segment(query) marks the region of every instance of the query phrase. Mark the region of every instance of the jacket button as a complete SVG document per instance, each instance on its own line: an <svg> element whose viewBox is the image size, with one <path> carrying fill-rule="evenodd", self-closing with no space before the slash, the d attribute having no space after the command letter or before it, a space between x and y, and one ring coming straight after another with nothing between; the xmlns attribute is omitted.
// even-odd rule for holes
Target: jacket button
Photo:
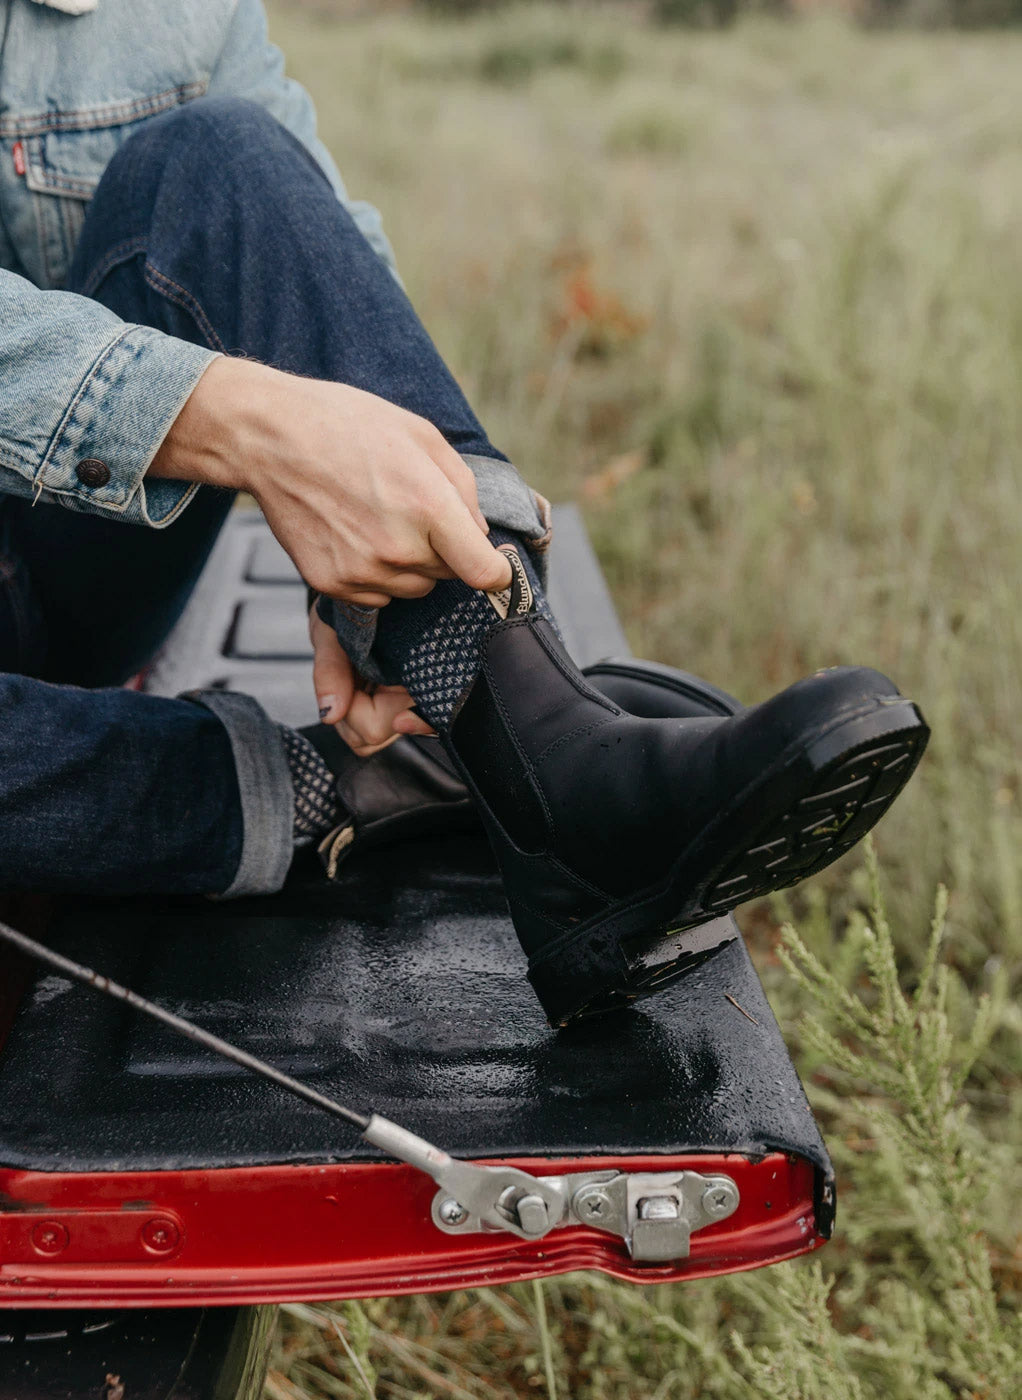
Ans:
<svg viewBox="0 0 1022 1400"><path fill-rule="evenodd" d="M76 474L78 479L83 485L94 488L104 486L109 482L111 474L108 466L98 459L88 458L79 462L76 468Z"/></svg>

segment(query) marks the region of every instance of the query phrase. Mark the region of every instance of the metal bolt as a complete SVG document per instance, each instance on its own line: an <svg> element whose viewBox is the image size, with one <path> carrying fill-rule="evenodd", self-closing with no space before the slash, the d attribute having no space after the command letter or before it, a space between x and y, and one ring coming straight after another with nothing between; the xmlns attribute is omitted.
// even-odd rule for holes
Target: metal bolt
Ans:
<svg viewBox="0 0 1022 1400"><path fill-rule="evenodd" d="M38 1253L50 1257L57 1255L65 1249L69 1241L69 1233L65 1226L57 1221L44 1221L37 1224L32 1230L31 1237L33 1246Z"/></svg>
<svg viewBox="0 0 1022 1400"><path fill-rule="evenodd" d="M516 1210L519 1225L526 1234L538 1236L544 1233L549 1227L549 1217L546 1204L542 1197L536 1194L528 1194L523 1196L517 1201Z"/></svg>
<svg viewBox="0 0 1022 1400"><path fill-rule="evenodd" d="M468 1217L468 1211L456 1200L451 1197L441 1202L438 1208L438 1216L443 1223L449 1226L457 1226L463 1223Z"/></svg>
<svg viewBox="0 0 1022 1400"><path fill-rule="evenodd" d="M734 1184L728 1181L718 1181L707 1187L701 1198L701 1207L704 1214L712 1219L719 1219L732 1213L738 1203L738 1192Z"/></svg>
<svg viewBox="0 0 1022 1400"><path fill-rule="evenodd" d="M581 1187L575 1194L572 1204L578 1219L600 1223L610 1219L613 1209L611 1198L603 1187L596 1184Z"/></svg>
<svg viewBox="0 0 1022 1400"><path fill-rule="evenodd" d="M177 1248L181 1239L180 1231L175 1222L167 1217L154 1217L145 1222L140 1233L143 1245L153 1253L168 1254Z"/></svg>
<svg viewBox="0 0 1022 1400"><path fill-rule="evenodd" d="M645 1221L676 1221L680 1218L679 1201L673 1196L660 1195L641 1199L637 1206L637 1214L639 1219Z"/></svg>

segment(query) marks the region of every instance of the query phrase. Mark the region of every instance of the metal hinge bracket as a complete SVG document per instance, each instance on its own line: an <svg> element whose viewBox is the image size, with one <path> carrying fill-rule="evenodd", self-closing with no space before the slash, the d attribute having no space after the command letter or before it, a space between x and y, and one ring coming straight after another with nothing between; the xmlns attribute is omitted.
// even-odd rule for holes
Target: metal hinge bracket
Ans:
<svg viewBox="0 0 1022 1400"><path fill-rule="evenodd" d="M535 1176L513 1167L480 1165L457 1160L388 1120L374 1116L363 1136L392 1155L428 1173L440 1186L431 1208L433 1223L446 1234L505 1231L527 1240L539 1240L556 1228L582 1225L622 1238L635 1261L666 1262L689 1257L691 1233L732 1215L739 1205L739 1192L730 1176L682 1171L658 1173L584 1172L558 1176Z"/></svg>

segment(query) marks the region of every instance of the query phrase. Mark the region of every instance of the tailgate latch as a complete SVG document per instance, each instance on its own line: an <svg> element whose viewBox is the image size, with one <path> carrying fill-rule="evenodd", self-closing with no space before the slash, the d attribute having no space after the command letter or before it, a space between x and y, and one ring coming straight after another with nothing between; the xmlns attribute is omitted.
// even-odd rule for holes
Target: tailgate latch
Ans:
<svg viewBox="0 0 1022 1400"><path fill-rule="evenodd" d="M535 1176L510 1166L470 1164L455 1158L387 1120L374 1115L364 1139L430 1175L440 1187L430 1209L435 1226L446 1234L505 1231L527 1240L539 1240L554 1229L581 1225L621 1237L635 1261L665 1262L689 1257L691 1233L733 1215L739 1204L739 1190L730 1176L687 1171L658 1173L584 1172L558 1176Z"/></svg>

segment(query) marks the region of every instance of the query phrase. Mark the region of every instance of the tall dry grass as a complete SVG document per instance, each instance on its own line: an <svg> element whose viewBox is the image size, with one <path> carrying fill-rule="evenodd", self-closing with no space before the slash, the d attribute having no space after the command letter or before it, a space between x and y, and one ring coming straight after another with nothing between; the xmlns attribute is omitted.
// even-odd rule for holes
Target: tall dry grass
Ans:
<svg viewBox="0 0 1022 1400"><path fill-rule="evenodd" d="M744 23L727 35L650 30L635 9L538 5L457 22L396 15L334 23L276 4L274 33L319 105L322 131L355 194L381 206L410 293L496 441L548 495L580 499L636 652L698 671L752 702L821 664L867 661L890 673L923 704L935 733L924 768L876 833L902 984L913 991L925 971L929 913L938 882L951 890L942 953L942 1028L924 1048L943 1127L930 1152L894 1132L912 1113L910 1085L881 1075L886 1030L866 1030L858 1061L837 1062L847 1037L836 992L785 972L777 905L744 915L757 963L825 1125L843 1179L840 1235L819 1263L838 1280L830 1294L815 1263L742 1279L648 1292L581 1278L546 1285L545 1333L531 1288L343 1308L337 1315L380 1396L544 1394L550 1358L558 1395L586 1397L792 1396L1003 1397L1022 1395L1016 1356L991 1354L986 1380L977 1354L1017 1302L1022 1246L1016 1217L1022 1120L1016 991L1022 958L1022 719L1022 577L1019 494L1022 429L1022 127L1017 98L1022 37L863 33L836 21ZM862 929L870 881L852 857L790 903L810 951L874 1007L885 996ZM358 1395L366 1386L332 1333L304 1313L291 1316L272 1383L277 1395ZM957 1078L982 993L993 997L968 1072ZM837 1042L797 1029L807 1010Z"/></svg>

